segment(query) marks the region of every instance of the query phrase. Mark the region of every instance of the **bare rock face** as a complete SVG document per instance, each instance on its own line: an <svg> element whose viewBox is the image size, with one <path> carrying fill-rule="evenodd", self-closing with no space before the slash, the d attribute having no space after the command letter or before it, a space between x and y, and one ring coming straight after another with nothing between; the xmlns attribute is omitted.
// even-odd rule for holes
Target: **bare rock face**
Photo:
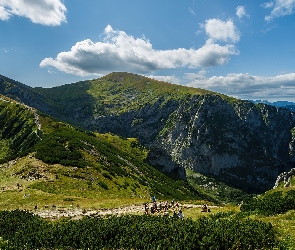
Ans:
<svg viewBox="0 0 295 250"><path fill-rule="evenodd" d="M162 172L167 173L173 178L186 180L186 177L185 168L184 168L173 161L172 157L164 150L159 148L155 148L150 151L150 152L147 158L147 162L151 165L155 167Z"/></svg>
<svg viewBox="0 0 295 250"><path fill-rule="evenodd" d="M191 169L197 172L214 177L219 180L245 190L254 192L268 189L273 184L276 177L282 170L286 170L290 168L294 162L290 145L293 145L291 130L294 126L294 115L287 110L264 105L256 106L248 102L244 102L231 104L223 100L217 96L206 96L202 98L193 98L190 103L186 103L180 106L168 119L168 123L174 123L168 128L164 128L160 133L155 143L157 147L162 149L172 156L174 162L186 169Z"/></svg>
<svg viewBox="0 0 295 250"><path fill-rule="evenodd" d="M277 188L280 184L281 183L283 182L284 183L284 187L287 187L291 185L291 177L295 175L295 168L293 168L288 172L284 172L282 173L278 176L274 186L273 189Z"/></svg>

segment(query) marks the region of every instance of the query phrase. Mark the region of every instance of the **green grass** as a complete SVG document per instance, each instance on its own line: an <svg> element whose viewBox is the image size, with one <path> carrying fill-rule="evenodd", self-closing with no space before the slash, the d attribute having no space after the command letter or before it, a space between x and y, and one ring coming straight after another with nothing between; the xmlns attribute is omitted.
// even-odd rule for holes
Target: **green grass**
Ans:
<svg viewBox="0 0 295 250"><path fill-rule="evenodd" d="M95 133L97 137L101 140L103 140L111 144L120 150L131 155L132 155L138 159L143 160L147 159L146 158L148 153L148 149L147 149L140 144L139 143L137 138L125 138L109 133L103 134Z"/></svg>

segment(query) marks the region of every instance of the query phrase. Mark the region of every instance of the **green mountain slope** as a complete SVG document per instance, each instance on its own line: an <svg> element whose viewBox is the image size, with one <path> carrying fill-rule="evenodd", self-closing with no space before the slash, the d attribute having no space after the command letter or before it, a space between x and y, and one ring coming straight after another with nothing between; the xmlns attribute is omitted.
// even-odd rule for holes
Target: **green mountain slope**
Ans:
<svg viewBox="0 0 295 250"><path fill-rule="evenodd" d="M166 102L173 100L180 100L189 95L200 95L209 94L218 95L216 93L202 89L187 87L179 85L175 85L130 73L119 72L115 73L112 73L101 78L88 81L84 81L60 86L49 89L40 88L36 88L37 92L53 101L56 107L62 106L65 107L64 113L69 115L66 110L75 109L75 102L79 106L89 106L91 112L94 116L116 114L116 115L134 110L138 110L148 104L153 105L160 98L165 99Z"/></svg>
<svg viewBox="0 0 295 250"><path fill-rule="evenodd" d="M112 199L119 204L126 202L149 201L151 195L155 195L159 199L193 200L206 198L205 194L201 195L185 181L175 181L155 169L144 162L148 151L134 139L126 139L110 134L96 134L79 130L68 124L53 120L49 117L45 116L26 106L4 97L0 100L1 132L0 142L3 146L1 150L0 181L0 202L3 208L32 207L34 203L39 204L61 204L72 201L88 204L88 206L99 206L99 202L112 203ZM26 198L29 193L31 198Z"/></svg>
<svg viewBox="0 0 295 250"><path fill-rule="evenodd" d="M0 146L1 150L0 155L0 162L5 162L16 157L25 154L39 139L38 132L38 125L35 121L36 117L33 109L24 106L16 102L5 97L0 95Z"/></svg>

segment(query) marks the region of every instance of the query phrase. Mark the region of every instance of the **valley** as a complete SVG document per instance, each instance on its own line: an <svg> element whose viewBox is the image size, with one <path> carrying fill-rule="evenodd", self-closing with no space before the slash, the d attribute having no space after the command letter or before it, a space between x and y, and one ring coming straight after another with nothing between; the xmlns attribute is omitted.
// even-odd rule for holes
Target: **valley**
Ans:
<svg viewBox="0 0 295 250"><path fill-rule="evenodd" d="M265 243L266 249L289 249L295 243L294 214L295 199L292 192L295 181L291 170L294 166L295 115L292 111L263 104L255 104L208 91L169 84L133 74L116 72L99 79L65 85L49 89L31 88L1 75L0 82L0 146L0 214L13 213L20 217L33 216L32 220L55 233L47 221L53 221L62 227L68 227L70 223L90 223L101 218L113 220L114 225L119 222L112 217L128 218L134 216L134 221L144 214L144 203L151 205L151 197L156 196L159 202L175 200L180 202L187 223L205 223L212 226L212 237L219 237L222 230L237 230L226 225L244 226L249 231L259 228L256 244ZM213 212L204 214L200 212L202 204L208 204ZM165 219L164 213L157 213L145 220ZM241 244L249 244L246 232ZM12 241L18 239L23 240L16 231ZM262 241L265 234L274 241ZM274 235L268 235L263 229L268 228ZM206 239L208 235L203 239L206 246L210 246ZM177 209L171 208L168 217ZM236 238L233 244L238 244L240 239ZM216 223L222 221L220 229ZM282 172L280 183L277 178ZM30 215L22 214L26 210Z"/></svg>

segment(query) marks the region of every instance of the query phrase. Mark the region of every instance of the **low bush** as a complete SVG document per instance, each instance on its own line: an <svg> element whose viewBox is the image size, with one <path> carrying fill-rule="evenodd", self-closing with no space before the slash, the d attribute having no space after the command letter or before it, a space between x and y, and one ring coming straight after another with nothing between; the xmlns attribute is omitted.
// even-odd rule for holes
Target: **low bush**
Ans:
<svg viewBox="0 0 295 250"><path fill-rule="evenodd" d="M3 240L1 249L90 249L195 249L272 249L275 243L275 231L271 224L255 220L239 220L234 217L224 217L224 215L212 217L203 217L196 221L189 219L179 219L167 217L150 216L146 215L142 216L126 216L118 217L112 216L108 218L94 218L86 217L81 220L62 220L55 222L44 220L39 217L23 211L16 210L9 212L0 212L0 235Z"/></svg>
<svg viewBox="0 0 295 250"><path fill-rule="evenodd" d="M291 190L283 194L283 192L282 191L278 191L273 193L267 194L261 196L255 197L246 201L241 205L240 210L243 212L255 211L260 214L267 215L273 215L288 212L286 211L294 209L295 205L295 190Z"/></svg>

